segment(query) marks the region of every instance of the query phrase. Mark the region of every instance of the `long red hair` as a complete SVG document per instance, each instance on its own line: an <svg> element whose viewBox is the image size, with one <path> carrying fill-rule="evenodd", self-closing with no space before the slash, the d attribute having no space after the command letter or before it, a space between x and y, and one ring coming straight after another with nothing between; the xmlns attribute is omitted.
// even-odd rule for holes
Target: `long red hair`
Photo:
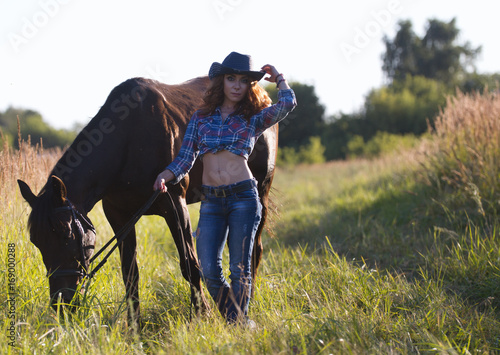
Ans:
<svg viewBox="0 0 500 355"><path fill-rule="evenodd" d="M272 101L266 91L255 81L250 82L248 90L246 94L239 103L239 105L234 114L242 115L245 119L249 120L251 117L270 105ZM200 109L203 114L208 115L213 114L218 106L219 107L223 104L225 96L224 95L224 75L219 75L212 79L203 99L203 103Z"/></svg>

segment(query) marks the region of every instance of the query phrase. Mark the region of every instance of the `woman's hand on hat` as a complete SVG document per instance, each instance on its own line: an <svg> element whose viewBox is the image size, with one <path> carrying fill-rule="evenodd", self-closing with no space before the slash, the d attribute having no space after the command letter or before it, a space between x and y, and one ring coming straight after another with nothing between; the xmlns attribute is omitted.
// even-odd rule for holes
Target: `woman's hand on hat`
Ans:
<svg viewBox="0 0 500 355"><path fill-rule="evenodd" d="M274 83L277 81L277 77L280 75L278 71L274 66L267 64L260 69L271 76L267 77L265 77L264 80Z"/></svg>

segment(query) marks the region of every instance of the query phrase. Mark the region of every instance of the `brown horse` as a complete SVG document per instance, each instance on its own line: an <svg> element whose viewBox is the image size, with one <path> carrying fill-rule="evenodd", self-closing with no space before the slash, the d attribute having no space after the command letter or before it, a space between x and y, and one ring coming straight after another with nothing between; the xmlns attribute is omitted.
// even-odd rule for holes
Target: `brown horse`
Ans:
<svg viewBox="0 0 500 355"><path fill-rule="evenodd" d="M199 105L209 82L207 77L194 79L179 85L167 85L151 80L140 78L130 79L114 88L97 114L79 134L57 163L40 193L37 197L25 182L19 181L21 193L32 209L28 222L31 240L41 252L49 279L51 303L54 307L59 297L66 304L71 301L88 265L94 248L95 234L92 224L86 216L96 203L101 200L105 214L114 232L118 232L153 193L152 187L156 177L175 157L180 148L189 119ZM170 203L165 195L160 195L145 214L163 216L172 233L179 255L182 274L191 285L191 299L197 311L209 307L202 291L197 257L194 249L187 205L200 200L202 163L197 160L191 172L177 185L169 186L169 191L178 212L182 230L181 235ZM260 138L249 160L250 167L257 181L263 209L263 217L257 234L253 252L252 276L255 277L262 255L261 235L268 210L268 197L273 177L277 148L277 125L266 131ZM134 227L120 246L121 267L128 300L132 300L134 313L129 312L129 317L139 317L139 273L136 257L136 234Z"/></svg>

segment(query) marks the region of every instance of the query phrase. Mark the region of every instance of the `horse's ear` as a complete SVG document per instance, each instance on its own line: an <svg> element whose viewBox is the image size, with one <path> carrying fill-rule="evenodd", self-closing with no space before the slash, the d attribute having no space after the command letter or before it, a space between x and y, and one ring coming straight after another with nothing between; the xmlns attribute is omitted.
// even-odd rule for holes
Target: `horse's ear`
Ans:
<svg viewBox="0 0 500 355"><path fill-rule="evenodd" d="M21 180L17 180L19 185L20 191L24 199L28 202L32 208L37 198L37 196L33 194L33 193L30 188L25 182Z"/></svg>
<svg viewBox="0 0 500 355"><path fill-rule="evenodd" d="M51 176L51 180L53 191L53 199L56 206L64 204L66 200L67 194L67 190L65 185L61 179L54 175Z"/></svg>

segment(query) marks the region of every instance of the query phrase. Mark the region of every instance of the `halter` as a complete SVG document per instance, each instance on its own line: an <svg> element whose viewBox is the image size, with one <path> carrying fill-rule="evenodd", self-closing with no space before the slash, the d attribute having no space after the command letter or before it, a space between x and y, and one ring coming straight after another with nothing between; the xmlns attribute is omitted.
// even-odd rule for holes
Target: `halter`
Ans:
<svg viewBox="0 0 500 355"><path fill-rule="evenodd" d="M61 269L57 269L53 272L47 271L47 277L51 276L55 278L60 277L78 276L81 277L86 275L85 264L86 266L86 260L84 250L85 248L83 244L85 233L81 221L89 228L95 233L95 229L92 223L76 209L72 203L67 199L68 205L60 207L54 209L55 212L64 211L70 210L73 218L72 222L72 226L76 226L76 231L75 235L78 239L78 243L80 256L80 260L77 260L83 269L81 270L77 268Z"/></svg>
<svg viewBox="0 0 500 355"><path fill-rule="evenodd" d="M64 211L71 210L73 217L73 224L75 225L78 232L76 234L79 240L80 258L79 262L82 266L82 270L76 268L72 269L58 269L52 272L48 272L46 276L58 277L79 276L91 279L95 274L107 261L109 257L113 252L123 241L142 215L148 210L161 192L160 190L156 190L155 192L143 207L136 212L136 213L128 223L121 228L119 232L112 238L95 254L89 260L89 265L102 253L109 247L114 240L116 240L115 244L96 267L90 271L86 271L85 267L87 259L85 258L83 240L85 234L81 223L80 218L95 234L95 229L92 223L76 209L72 203L68 200L68 205L56 208L55 211ZM178 224L180 223L175 206L169 194L167 194L170 198L176 217Z"/></svg>

